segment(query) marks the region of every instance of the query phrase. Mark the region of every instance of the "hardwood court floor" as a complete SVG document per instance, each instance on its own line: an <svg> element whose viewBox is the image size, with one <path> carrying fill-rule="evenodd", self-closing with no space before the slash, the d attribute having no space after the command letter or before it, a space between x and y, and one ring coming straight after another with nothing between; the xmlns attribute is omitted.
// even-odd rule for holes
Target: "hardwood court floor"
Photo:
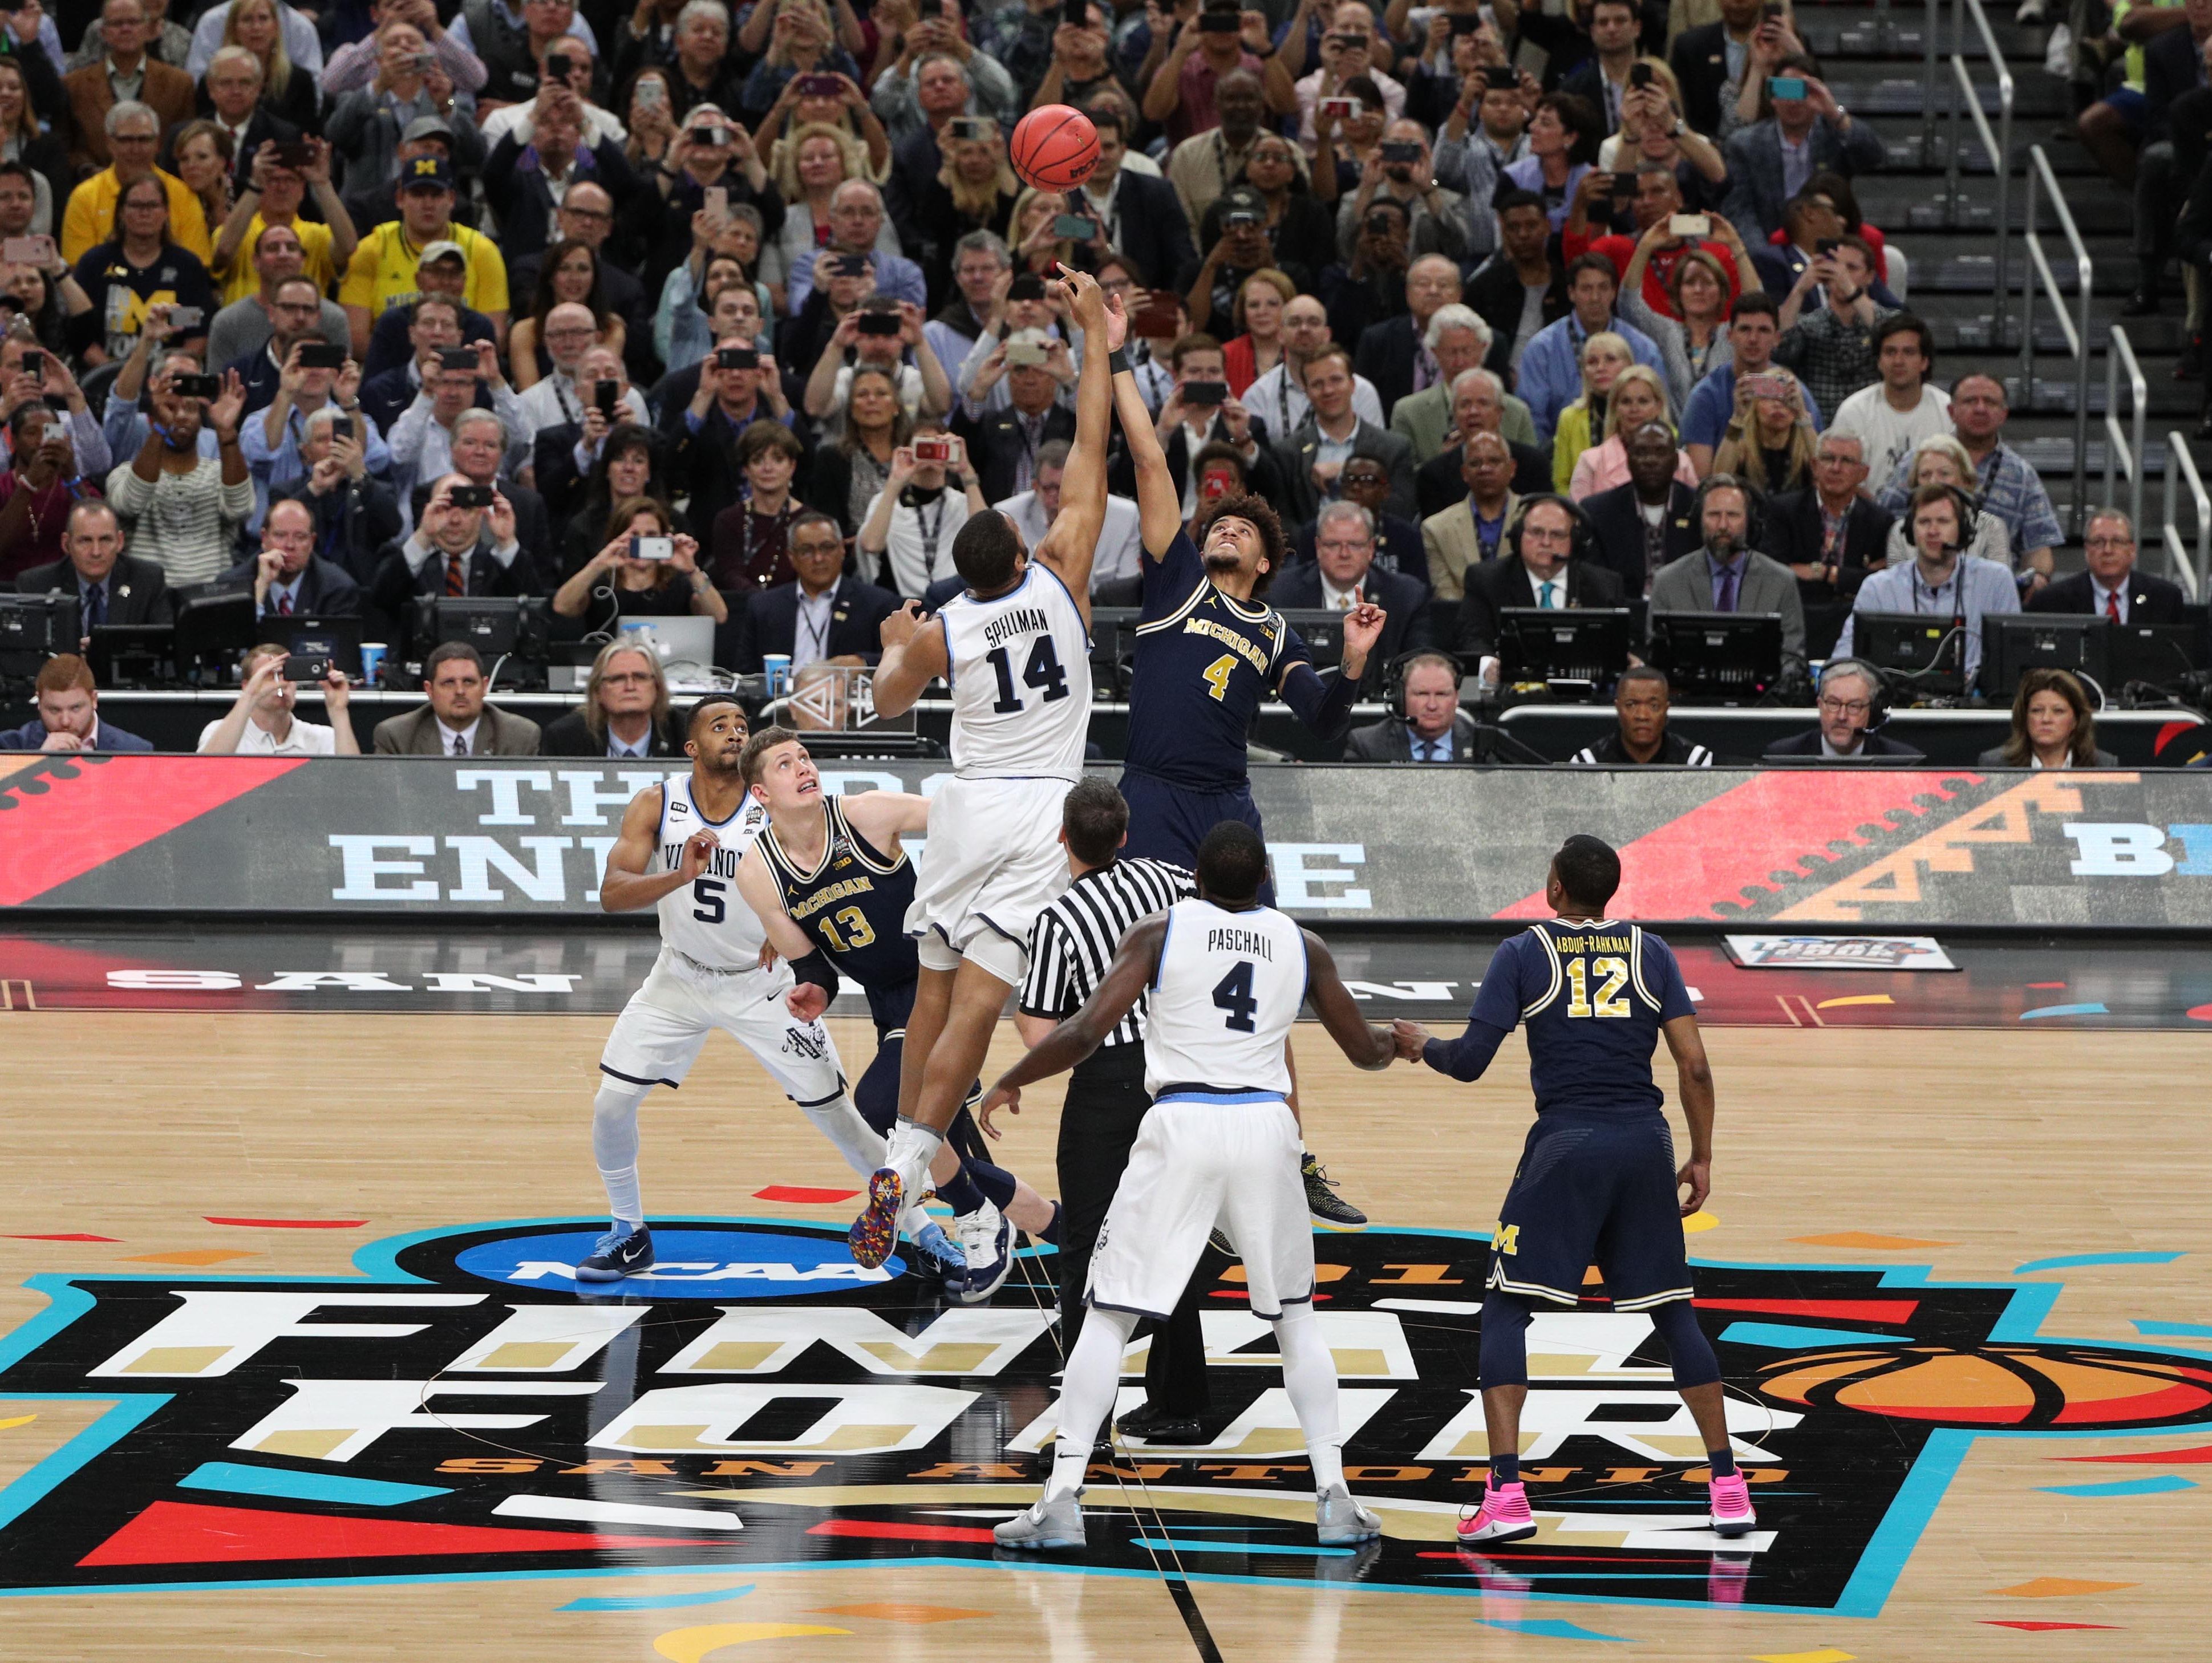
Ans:
<svg viewBox="0 0 2212 1663"><path fill-rule="evenodd" d="M586 1121L605 1017L15 1013L1 1016L0 1195L8 1233L110 1235L112 1243L0 1239L0 1332L33 1318L46 1302L17 1284L36 1272L145 1273L147 1254L238 1254L190 1274L343 1276L362 1241L438 1226L596 1211ZM1713 1228L1691 1238L1695 1256L1737 1262L1932 1265L1931 1281L2012 1280L2014 1266L2055 1255L2127 1252L2184 1257L2068 1269L2044 1332L2092 1340L2137 1340L2134 1321L2195 1325L2197 1335L2151 1342L2212 1357L2212 1185L2207 1184L2204 1039L2161 1032L1710 1030L1721 1099ZM1224 1658L1281 1663L1565 1656L1601 1635L1630 1642L1620 1659L1973 1660L2202 1657L2212 1596L2212 1467L2054 1464L2052 1440L1977 1440L1875 1617L1366 1592L1286 1584L1196 1583L1196 1599ZM1031 1657L1058 1663L1198 1655L1159 1581L993 1567L940 1570L879 1563L850 1568L0 1599L0 1659L315 1659L618 1663L747 1654L806 1660ZM1309 1142L1379 1224L1486 1230L1528 1125L1526 1077L1517 1039L1479 1088L1410 1069L1358 1075L1305 1028L1299 1041ZM737 1048L717 1039L679 1097L656 1093L644 1116L646 1202L656 1216L783 1213L821 1223L847 1210L756 1200L765 1184L848 1187L850 1176ZM0 1483L24 1471L92 1417L83 1403L0 1403ZM1057 1091L1038 1089L1003 1144L1008 1165L1048 1181ZM748 1582L749 1595L687 1608L560 1611L574 1599L728 1589ZM2203 1429L2065 1441L2066 1455L2177 1450L2209 1441ZM2197 1472L2206 1484L2118 1497L2050 1495L2043 1486ZM208 1218L361 1219L355 1229L239 1229ZM1919 1248L1806 1245L1801 1238L1855 1233L1939 1244ZM848 1066L869 1054L864 1024L837 1024Z"/></svg>

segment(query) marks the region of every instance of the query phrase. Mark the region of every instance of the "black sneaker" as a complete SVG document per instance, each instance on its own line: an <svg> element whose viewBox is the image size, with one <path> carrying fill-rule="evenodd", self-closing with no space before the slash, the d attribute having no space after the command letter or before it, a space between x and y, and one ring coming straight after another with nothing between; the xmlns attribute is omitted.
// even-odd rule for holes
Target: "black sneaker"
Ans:
<svg viewBox="0 0 2212 1663"><path fill-rule="evenodd" d="M1194 1417L1172 1415L1149 1403L1118 1418L1115 1425L1123 1437L1151 1443L1174 1445L1194 1445L1202 1441L1200 1423Z"/></svg>
<svg viewBox="0 0 2212 1663"><path fill-rule="evenodd" d="M1312 1221L1324 1228L1345 1232L1365 1229L1370 1220L1365 1214L1343 1199L1337 1193L1316 1156L1308 1151L1302 1155L1301 1174Z"/></svg>
<svg viewBox="0 0 2212 1663"><path fill-rule="evenodd" d="M592 1253L577 1265L575 1279L586 1282L612 1282L651 1268L655 1261L649 1229L642 1225L625 1236L611 1229L598 1241Z"/></svg>

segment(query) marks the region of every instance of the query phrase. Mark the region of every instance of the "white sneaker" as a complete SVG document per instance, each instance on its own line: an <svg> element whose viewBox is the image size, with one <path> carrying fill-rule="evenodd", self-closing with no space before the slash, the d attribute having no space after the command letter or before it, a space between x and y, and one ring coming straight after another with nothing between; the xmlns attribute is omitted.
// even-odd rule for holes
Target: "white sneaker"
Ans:
<svg viewBox="0 0 2212 1663"><path fill-rule="evenodd" d="M952 1233L963 1249L969 1266L964 1285L950 1295L959 1304L979 1304L988 1299L1006 1281L1011 1271L1013 1254L1013 1227L988 1199L976 1211L955 1218Z"/></svg>
<svg viewBox="0 0 2212 1663"><path fill-rule="evenodd" d="M2021 24L2040 23L2045 20L2045 0L2022 0L2015 14L2015 21Z"/></svg>

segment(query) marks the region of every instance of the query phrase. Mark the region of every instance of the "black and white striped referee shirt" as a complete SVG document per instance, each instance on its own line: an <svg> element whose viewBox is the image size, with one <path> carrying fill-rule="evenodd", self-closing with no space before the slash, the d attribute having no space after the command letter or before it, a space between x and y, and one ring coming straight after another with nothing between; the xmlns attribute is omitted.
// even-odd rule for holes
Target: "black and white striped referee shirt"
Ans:
<svg viewBox="0 0 2212 1663"><path fill-rule="evenodd" d="M1018 1001L1021 1013L1058 1022L1076 1012L1102 982L1123 936L1142 919L1195 893L1192 873L1171 863L1133 858L1085 873L1036 919L1030 943L1030 969ZM1141 1042L1146 998L1143 997L1103 1041L1102 1048Z"/></svg>

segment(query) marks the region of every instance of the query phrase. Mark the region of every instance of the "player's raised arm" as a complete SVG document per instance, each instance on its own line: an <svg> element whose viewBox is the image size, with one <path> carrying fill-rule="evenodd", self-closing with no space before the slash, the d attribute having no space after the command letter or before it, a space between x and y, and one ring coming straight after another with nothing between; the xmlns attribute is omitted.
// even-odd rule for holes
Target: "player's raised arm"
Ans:
<svg viewBox="0 0 2212 1663"><path fill-rule="evenodd" d="M873 791L843 797L840 801L848 822L881 853L896 856L902 836L927 832L931 800L918 793Z"/></svg>
<svg viewBox="0 0 2212 1663"><path fill-rule="evenodd" d="M1127 330L1118 296L1109 301L1091 276L1061 265L1062 279L1055 280L1084 334L1084 366L1077 385L1077 429L1062 477L1060 512L1034 554L1066 583L1088 627L1090 578L1108 507L1107 466L1112 398L1109 355L1120 348Z"/></svg>
<svg viewBox="0 0 2212 1663"><path fill-rule="evenodd" d="M1165 915L1155 915L1133 926L1123 938L1104 977L1082 1008L1052 1029L992 1086L979 1112L987 1113L1003 1106L1018 1104L1019 1087L1068 1070L1091 1054L1133 1007L1154 976L1167 928Z"/></svg>
<svg viewBox="0 0 2212 1663"><path fill-rule="evenodd" d="M918 602L910 600L883 620L878 631L884 650L872 683L874 702L880 715L895 718L914 707L932 681L947 675L950 666L945 633L940 619L922 615Z"/></svg>
<svg viewBox="0 0 2212 1663"><path fill-rule="evenodd" d="M1679 1205L1685 1218L1699 1210L1709 1195L1715 1101L1712 1075L1694 1015L1683 1015L1664 1021L1661 1029L1677 1065L1680 1097L1692 1140L1691 1155L1678 1174L1678 1185L1687 1185L1690 1193Z"/></svg>
<svg viewBox="0 0 2212 1663"><path fill-rule="evenodd" d="M1142 539L1146 554L1156 560L1164 556L1182 528L1182 493L1169 467L1153 417L1146 404L1133 370L1124 368L1112 377L1113 396L1134 474Z"/></svg>
<svg viewBox="0 0 2212 1663"><path fill-rule="evenodd" d="M664 787L654 785L637 793L625 811L619 835L610 850L600 888L602 909L610 913L634 911L656 904L662 897L690 883L705 872L716 842L710 832L699 831L686 841L679 865L672 871L647 876L663 813Z"/></svg>
<svg viewBox="0 0 2212 1663"><path fill-rule="evenodd" d="M1307 997L1322 1024L1349 1060L1364 1071L1385 1069L1397 1054L1390 1027L1368 1022L1339 976L1327 947L1311 930L1303 931L1308 957Z"/></svg>

